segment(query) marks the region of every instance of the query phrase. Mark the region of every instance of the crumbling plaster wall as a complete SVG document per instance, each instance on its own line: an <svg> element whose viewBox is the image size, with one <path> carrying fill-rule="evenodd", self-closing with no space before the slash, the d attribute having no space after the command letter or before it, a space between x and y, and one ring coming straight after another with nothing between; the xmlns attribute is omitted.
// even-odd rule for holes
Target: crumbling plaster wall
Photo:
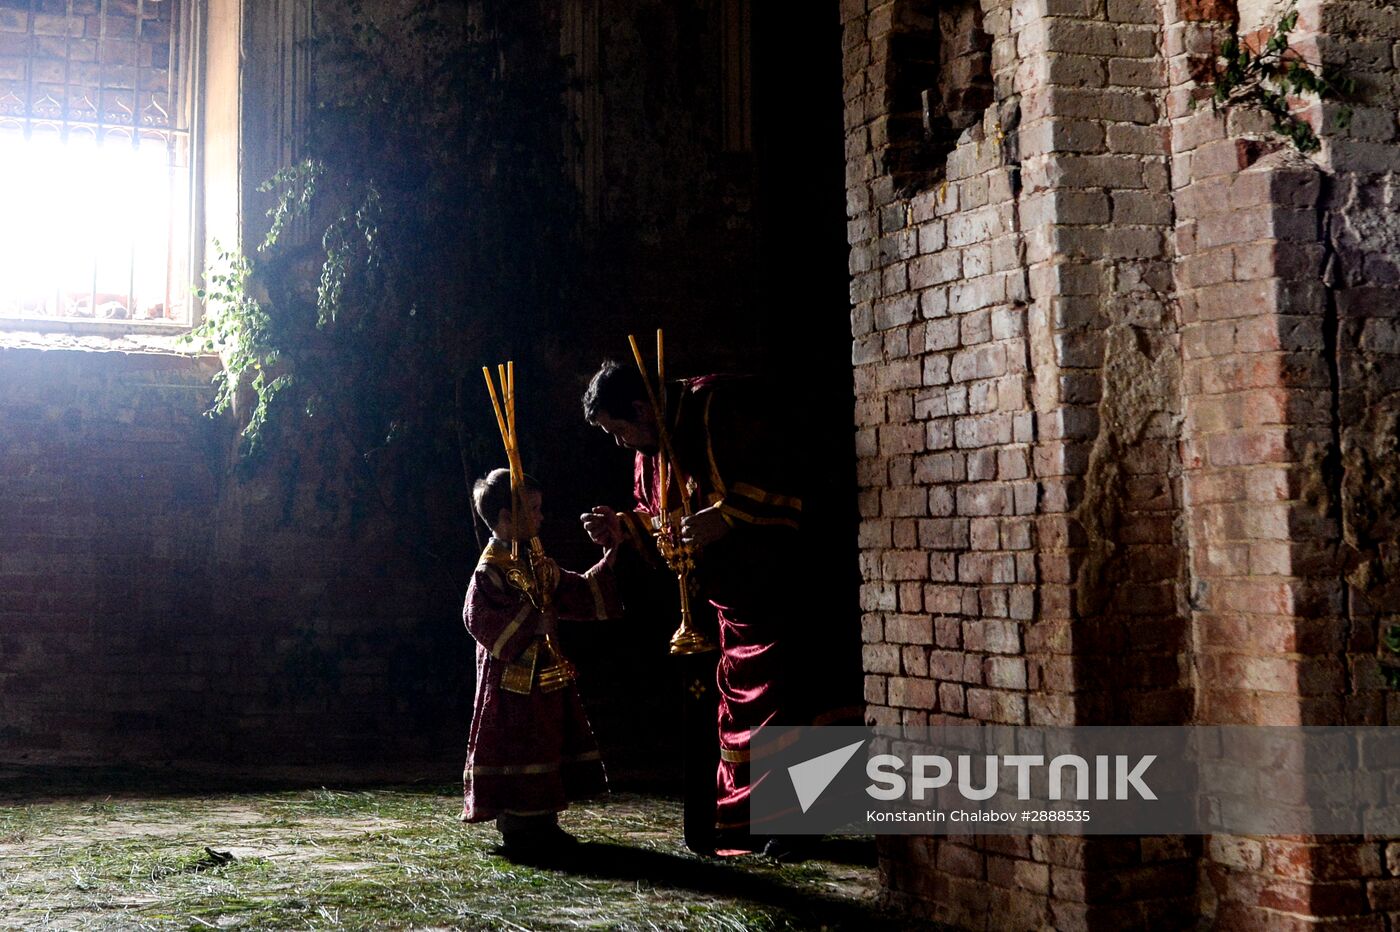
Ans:
<svg viewBox="0 0 1400 932"><path fill-rule="evenodd" d="M1400 703L1377 668L1400 662L1396 654L1380 645L1391 624L1399 621L1400 589L1400 411L1400 211L1400 125L1400 12L1392 3L1352 1L1324 3L1308 13L1317 18L1317 56L1354 76L1360 85L1350 122L1328 135L1317 206L1324 250L1323 280L1328 287L1326 314L1334 391L1332 418L1336 448L1326 474L1341 519L1342 569L1347 575L1342 606L1350 622L1347 662L1351 688L1346 713L1349 720L1391 724L1397 721Z"/></svg>
<svg viewBox="0 0 1400 932"><path fill-rule="evenodd" d="M907 71L926 67L929 9L918 3L845 1L854 356L858 390L868 719L909 724L959 718L1008 723L1388 722L1382 639L1395 616L1395 33L1400 13L1378 2L1302 2L1295 46L1314 60L1344 65L1362 84L1350 127L1333 106L1311 112L1325 147L1313 160L1286 150L1263 117L1243 110L1219 113L1200 101L1220 40L1255 35L1282 14L1280 7L1229 0L981 2L996 99L941 165L909 184ZM892 900L966 927L1186 927L1202 916L1222 927L1290 927L1344 921L1390 909L1393 853L1380 839L892 839L881 848ZM997 407L959 407L997 377ZM993 269L1004 283L988 287L977 249L990 239ZM987 342L974 325L985 306L1003 323ZM1014 251L1017 267L996 267L997 244ZM997 195L989 208L977 195L981 175ZM1023 449L1027 472L1001 471ZM1008 584L1004 614L991 582ZM991 356L1005 371L967 364Z"/></svg>

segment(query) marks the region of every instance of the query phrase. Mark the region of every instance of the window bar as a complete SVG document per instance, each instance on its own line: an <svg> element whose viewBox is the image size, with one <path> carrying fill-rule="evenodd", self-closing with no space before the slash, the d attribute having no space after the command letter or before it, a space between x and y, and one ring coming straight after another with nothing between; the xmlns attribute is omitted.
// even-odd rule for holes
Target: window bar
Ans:
<svg viewBox="0 0 1400 932"><path fill-rule="evenodd" d="M143 30L144 0L137 0L132 42L132 124L131 145L134 161L138 160L135 153L139 152L142 107L141 102L143 69L140 42ZM135 295L135 285L138 235L135 226L137 215L135 203L137 199L133 198L132 211L132 223L128 230L130 238L128 256L128 284L126 300L126 320L136 320Z"/></svg>
<svg viewBox="0 0 1400 932"><path fill-rule="evenodd" d="M305 102L304 90L306 83L304 52L297 38L309 34L309 5L295 0L281 0L278 5L278 40L277 45L279 84L278 91L278 134L277 169L296 164L302 151L303 129L305 125L302 112ZM307 224L304 216L296 215L289 225L284 238L291 242L302 242L305 238Z"/></svg>
<svg viewBox="0 0 1400 932"><path fill-rule="evenodd" d="M35 63L37 59L37 33L35 29L35 18L37 14L37 0L30 0L28 25L29 51L26 63L26 87L24 138L27 143L32 137L32 128L35 93L34 81Z"/></svg>
<svg viewBox="0 0 1400 932"><path fill-rule="evenodd" d="M278 26L278 71L280 84L278 100L279 136L278 156L279 162L273 169L289 164L288 152L294 115L291 111L295 101L289 90L291 81L289 73L291 52L289 48L292 33L290 24L293 4L284 0L277 5L280 22Z"/></svg>
<svg viewBox="0 0 1400 932"><path fill-rule="evenodd" d="M69 126L71 95L72 28L73 0L68 0L65 11L64 34L64 63L62 101L60 112L61 121L59 143L62 148L66 149L69 138ZM64 285L62 268L60 264L55 285L55 304L51 316L60 317L66 316L67 308L63 306L62 291ZM35 62L32 56L28 66L32 72Z"/></svg>
<svg viewBox="0 0 1400 932"><path fill-rule="evenodd" d="M164 294L161 312L163 319L170 319L172 310L171 303L171 281L173 273L174 210L175 205L174 188L175 169L173 165L167 165L168 202L171 208L166 211L166 248Z"/></svg>
<svg viewBox="0 0 1400 932"><path fill-rule="evenodd" d="M38 36L36 26L36 18L38 14L38 0L30 0L28 18L29 53L25 64L26 76L26 95L24 113L23 138L27 147L32 142L34 126L36 90L35 79L38 45ZM53 281L54 295L54 314L58 313L61 303L59 299L61 291L61 272ZM42 308L36 308L36 312L42 314Z"/></svg>
<svg viewBox="0 0 1400 932"><path fill-rule="evenodd" d="M99 8L99 34L97 55L98 63L98 94L96 120L95 143L99 151L107 145L104 131L105 117L105 60L107 29L107 12L108 0L101 0ZM92 252L92 273L90 293L89 310L94 320L96 319L96 294L100 249L95 241Z"/></svg>
<svg viewBox="0 0 1400 932"><path fill-rule="evenodd" d="M310 75L310 47L305 43L312 34L314 10L312 0L294 0L289 5L291 14L284 40L290 65L289 83L284 95L291 117L291 131L289 145L283 165L298 164L305 152L307 129L309 125L308 114ZM304 212L297 216L292 242L305 243L309 237L310 225L309 216Z"/></svg>
<svg viewBox="0 0 1400 932"><path fill-rule="evenodd" d="M63 100L60 113L61 117L60 143L66 147L69 137L69 128L70 106L72 90L71 70L72 54L72 32L73 6L74 0L67 0L64 27L64 59Z"/></svg>
<svg viewBox="0 0 1400 932"><path fill-rule="evenodd" d="M205 305L201 302L197 308L188 291L195 280L203 281L206 258L206 232L200 211L204 194L195 194L196 178L202 184L204 165L203 154L195 149L194 137L197 131L202 135L204 123L201 100L195 88L195 81L204 71L207 51L203 38L207 30L207 8L202 4L194 4L185 9L179 64L179 81L176 86L180 97L180 152L182 159L183 219L186 245L181 268L185 280L179 287L183 297L187 324L194 324L197 310L202 313Z"/></svg>
<svg viewBox="0 0 1400 932"><path fill-rule="evenodd" d="M169 208L166 212L167 231L163 313L164 319L171 319L172 309L171 299L174 270L174 217L177 201L175 196L176 160L176 128L184 122L178 118L174 92L176 69L176 38L185 24L180 20L182 5L176 2L170 9L170 20L166 29L167 52L167 74L165 108L167 112L167 123L165 136L167 159L167 192Z"/></svg>
<svg viewBox="0 0 1400 932"><path fill-rule="evenodd" d="M181 323L191 326L195 321L195 305L190 293L192 281L202 278L204 253L203 230L193 219L198 196L194 193L192 181L196 170L202 168L190 140L196 119L199 98L191 84L192 76L198 74L202 51L201 38L205 28L203 4L192 3L172 9L171 38L179 37L178 45L172 41L172 66L168 108L171 115L172 189L182 192L180 222L184 247L178 264L173 264L168 271L171 291L182 298L183 317ZM173 277L177 273L184 277L183 283L175 284ZM177 222L172 210L171 223Z"/></svg>

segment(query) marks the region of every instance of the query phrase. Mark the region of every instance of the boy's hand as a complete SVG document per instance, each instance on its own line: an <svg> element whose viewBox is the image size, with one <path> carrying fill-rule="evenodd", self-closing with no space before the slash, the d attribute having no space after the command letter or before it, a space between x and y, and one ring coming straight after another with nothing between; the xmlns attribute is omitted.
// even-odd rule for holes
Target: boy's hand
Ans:
<svg viewBox="0 0 1400 932"><path fill-rule="evenodd" d="M616 547L622 542L623 536L621 520L617 513L608 506L596 506L591 511L580 516L583 528L593 542L607 549Z"/></svg>

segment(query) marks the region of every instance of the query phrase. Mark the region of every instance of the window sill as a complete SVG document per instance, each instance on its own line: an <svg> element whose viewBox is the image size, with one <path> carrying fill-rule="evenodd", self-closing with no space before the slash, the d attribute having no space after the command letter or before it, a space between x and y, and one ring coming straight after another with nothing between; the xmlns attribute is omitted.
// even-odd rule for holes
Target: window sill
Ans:
<svg viewBox="0 0 1400 932"><path fill-rule="evenodd" d="M101 321L78 319L0 318L0 348L71 350L102 352L155 353L194 357L215 355L203 349L202 344L181 340L190 328L181 324L143 321Z"/></svg>

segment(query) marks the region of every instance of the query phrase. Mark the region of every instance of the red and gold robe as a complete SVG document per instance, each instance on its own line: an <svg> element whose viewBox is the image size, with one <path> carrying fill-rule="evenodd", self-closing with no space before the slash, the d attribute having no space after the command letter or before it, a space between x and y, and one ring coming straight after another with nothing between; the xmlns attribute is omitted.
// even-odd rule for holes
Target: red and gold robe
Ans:
<svg viewBox="0 0 1400 932"><path fill-rule="evenodd" d="M539 815L563 811L569 802L598 794L607 787L599 751L574 682L550 692L540 687L539 672L552 661L543 642L555 622L507 577L516 569L533 579L527 558L511 561L509 545L493 540L484 552L468 588L464 610L465 626L477 643L477 682L464 776L464 821L485 821L502 814ZM550 614L564 619L599 620L618 616L621 609L610 569L602 561L583 574L557 570Z"/></svg>
<svg viewBox="0 0 1400 932"><path fill-rule="evenodd" d="M770 723L792 726L858 718L859 677L845 675L835 651L848 640L830 636L832 627L848 623L858 632L858 622L830 610L821 618L821 583L809 577L818 563L807 550L814 538L804 533L803 492L815 464L803 461L799 422L759 380L741 377L708 376L673 385L666 418L682 477L672 484L666 500L674 521L679 522L682 488L693 510L715 505L731 526L730 532L698 554L695 577L700 593L717 611L720 654L717 672L720 760L717 776L716 828L729 832L749 830L750 732ZM635 510L622 516L626 535L646 553L651 553L660 500L656 455L636 454L634 476ZM755 761L752 780L763 780L765 770Z"/></svg>

